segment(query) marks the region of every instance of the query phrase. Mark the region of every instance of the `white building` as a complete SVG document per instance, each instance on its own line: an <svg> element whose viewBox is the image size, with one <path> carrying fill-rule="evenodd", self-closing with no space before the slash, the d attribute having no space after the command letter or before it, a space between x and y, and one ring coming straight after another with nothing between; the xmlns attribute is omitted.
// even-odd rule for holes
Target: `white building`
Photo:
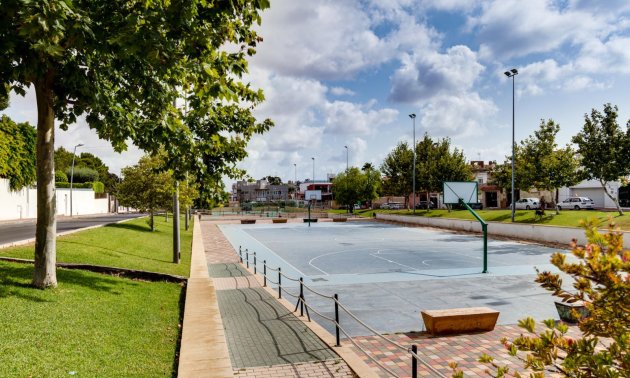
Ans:
<svg viewBox="0 0 630 378"><path fill-rule="evenodd" d="M37 218L37 190L33 187L25 188L18 191L11 191L9 188L9 180L0 178L0 220L13 220ZM72 210L75 215L104 214L109 212L109 198L96 198L95 192L91 189L81 189L73 188L72 193ZM57 215L70 215L70 188L56 188L56 205Z"/></svg>
<svg viewBox="0 0 630 378"><path fill-rule="evenodd" d="M587 197L593 200L596 208L616 208L616 206L612 200L606 194L598 180L585 180L573 186L560 188L558 194L559 198L559 202L571 197ZM620 182L611 182L607 184L608 192L614 197L618 199L622 207L630 207L630 186L623 187Z"/></svg>

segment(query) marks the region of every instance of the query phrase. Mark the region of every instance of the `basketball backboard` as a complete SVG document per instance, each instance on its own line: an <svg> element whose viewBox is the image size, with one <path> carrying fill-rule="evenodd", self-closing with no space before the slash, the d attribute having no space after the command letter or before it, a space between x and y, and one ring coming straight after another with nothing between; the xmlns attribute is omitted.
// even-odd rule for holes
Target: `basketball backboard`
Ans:
<svg viewBox="0 0 630 378"><path fill-rule="evenodd" d="M474 181L472 182L444 182L443 185L444 200L442 201L446 204L458 204L461 198L465 203L478 203L478 183Z"/></svg>

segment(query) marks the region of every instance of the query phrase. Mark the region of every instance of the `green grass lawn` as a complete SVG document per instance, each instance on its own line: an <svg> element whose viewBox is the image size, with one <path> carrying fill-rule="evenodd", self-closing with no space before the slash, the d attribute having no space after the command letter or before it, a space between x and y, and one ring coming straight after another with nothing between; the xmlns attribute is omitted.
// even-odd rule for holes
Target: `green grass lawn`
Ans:
<svg viewBox="0 0 630 378"><path fill-rule="evenodd" d="M103 377L157 377L174 375L179 329L182 286L171 283L138 281L78 270L57 269L58 288L41 290L30 287L33 265L0 262L0 376L41 377L94 376ZM95 264L183 275L189 276L192 230L181 229L181 262L177 265L172 263L172 218L167 222L161 217L156 217L156 232L150 232L146 218L84 231L57 239L57 261L64 262ZM33 259L33 245L0 250L0 255Z"/></svg>
<svg viewBox="0 0 630 378"><path fill-rule="evenodd" d="M180 242L181 260L179 264L172 264L172 217L166 222L164 216L155 217L157 231L151 232L147 223L147 218L141 218L122 223L114 224L77 233L57 238L57 262L80 263L118 267L181 275L187 277L190 269L190 262L192 238L192 224L188 231L184 231L184 219L181 220ZM0 249L0 256L34 259L34 245Z"/></svg>
<svg viewBox="0 0 630 378"><path fill-rule="evenodd" d="M85 271L57 269L59 285L57 289L39 290L29 286L32 275L33 265L0 262L0 377L71 377L168 377L173 375L175 370L174 362L179 334L180 299L182 288L179 284L135 281Z"/></svg>
<svg viewBox="0 0 630 378"><path fill-rule="evenodd" d="M604 228L607 224L610 216L616 224L618 226L625 230L630 230L630 215L619 216L618 212L608 212L584 210L562 210L558 216L553 210L546 210L546 216L541 219L535 217L534 210L516 210L515 222L520 223L549 225L560 226L579 227L580 221L590 218L596 218ZM437 209L428 211L424 210L416 210L416 216L435 217L475 220L473 216L468 210L452 210L450 213L446 210ZM484 220L495 222L511 222L511 210L505 210L475 210ZM374 212L381 213L408 215L412 215L412 210L361 210L353 212L357 215L365 217L371 217ZM333 210L334 213L345 213L345 210Z"/></svg>

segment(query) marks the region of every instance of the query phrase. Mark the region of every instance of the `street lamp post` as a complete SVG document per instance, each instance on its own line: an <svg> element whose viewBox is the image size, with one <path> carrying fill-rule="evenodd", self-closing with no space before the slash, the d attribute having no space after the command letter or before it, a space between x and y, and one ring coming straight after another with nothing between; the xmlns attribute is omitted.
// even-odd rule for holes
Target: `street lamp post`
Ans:
<svg viewBox="0 0 630 378"><path fill-rule="evenodd" d="M346 178L345 182L346 190L347 192L348 186L348 175L349 163L348 165L349 157L349 150L347 145L343 145L346 150L346 169L345 174L346 172ZM349 211L349 204L346 204L346 208L347 214ZM347 193L346 194L347 196Z"/></svg>
<svg viewBox="0 0 630 378"><path fill-rule="evenodd" d="M313 167L313 186L315 182L315 159L316 158L312 157Z"/></svg>
<svg viewBox="0 0 630 378"><path fill-rule="evenodd" d="M294 189L295 187L293 197L294 200L297 199L297 189L298 191L297 184L297 166L295 162L294 165Z"/></svg>
<svg viewBox="0 0 630 378"><path fill-rule="evenodd" d="M73 158L71 168L70 189L70 216L73 216L73 177L75 160L77 147L80 147L84 145L82 144L78 144L74 146L73 154Z"/></svg>
<svg viewBox="0 0 630 378"><path fill-rule="evenodd" d="M416 151L415 132L415 123L416 115L417 114L413 113L408 116L412 119L413 125L413 143L412 147L413 153L413 167L412 172L413 170L412 176L413 174L412 180L413 198L412 202L413 206L413 213L415 216L416 202L416 196L415 192L416 182L416 175L415 171L416 167Z"/></svg>
<svg viewBox="0 0 630 378"><path fill-rule="evenodd" d="M514 68L510 70L503 73L509 78L512 78L513 83L512 110L512 151L511 188L511 221L514 222L515 220L515 77L518 73L517 69Z"/></svg>

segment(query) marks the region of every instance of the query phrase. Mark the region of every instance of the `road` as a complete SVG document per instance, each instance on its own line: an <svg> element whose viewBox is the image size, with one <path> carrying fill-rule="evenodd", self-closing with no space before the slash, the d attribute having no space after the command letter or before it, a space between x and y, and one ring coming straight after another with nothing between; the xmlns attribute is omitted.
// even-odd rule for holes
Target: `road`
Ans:
<svg viewBox="0 0 630 378"><path fill-rule="evenodd" d="M72 218L63 217L57 220L57 231L58 233L99 225L114 223L122 220L139 217L143 214L115 214L88 216L84 216ZM0 245L35 238L36 220L24 220L14 222L0 223Z"/></svg>

